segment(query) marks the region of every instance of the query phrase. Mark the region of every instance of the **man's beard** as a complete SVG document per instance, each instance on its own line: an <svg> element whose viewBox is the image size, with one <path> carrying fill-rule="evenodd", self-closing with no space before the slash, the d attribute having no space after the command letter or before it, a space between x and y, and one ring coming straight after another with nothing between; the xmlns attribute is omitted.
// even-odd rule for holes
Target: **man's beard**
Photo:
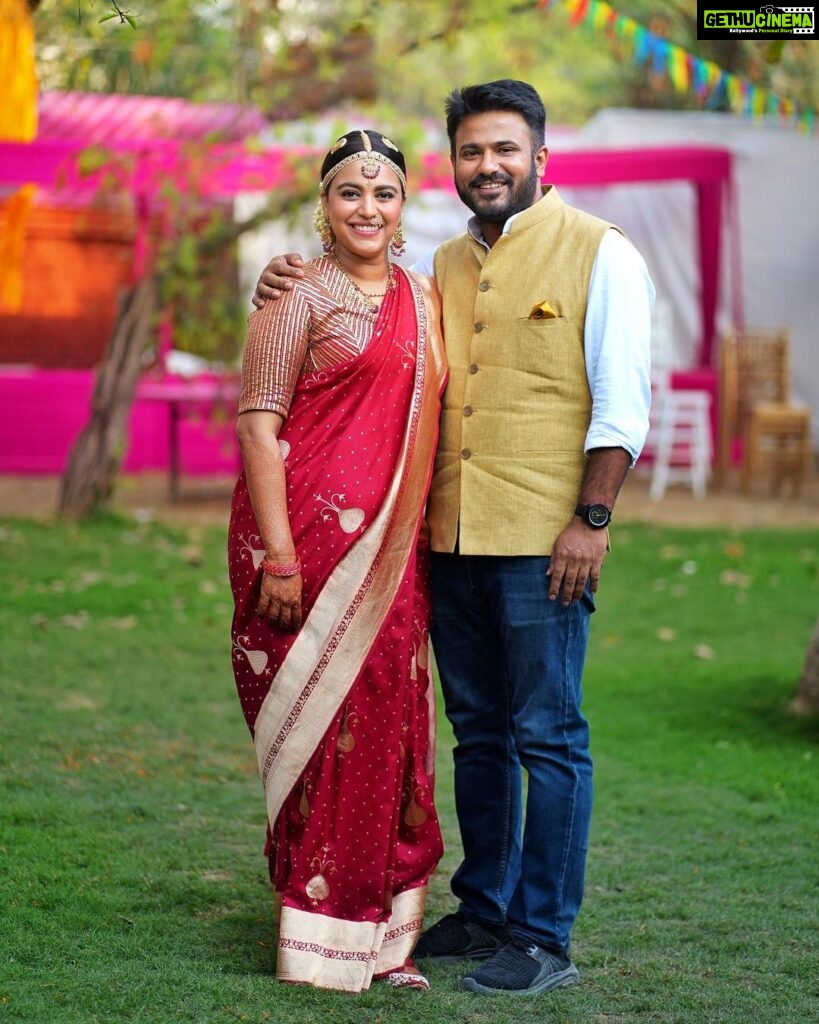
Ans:
<svg viewBox="0 0 819 1024"><path fill-rule="evenodd" d="M489 176L479 175L472 179L465 189L456 183L456 189L460 198L482 222L496 224L504 224L509 218L531 206L538 196L539 178L534 160L533 159L530 172L525 179L512 188L514 179L501 172ZM480 193L475 191L475 187L488 182L500 182L511 187L507 200L502 206L497 198L482 199Z"/></svg>

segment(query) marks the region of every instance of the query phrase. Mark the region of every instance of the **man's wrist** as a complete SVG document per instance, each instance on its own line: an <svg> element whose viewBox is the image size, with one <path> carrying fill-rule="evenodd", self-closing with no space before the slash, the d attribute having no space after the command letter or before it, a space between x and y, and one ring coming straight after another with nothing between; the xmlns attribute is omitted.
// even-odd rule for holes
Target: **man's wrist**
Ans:
<svg viewBox="0 0 819 1024"><path fill-rule="evenodd" d="M606 528L610 524L612 517L612 508L607 504L600 502L579 502L576 506L575 511L575 515L579 517L592 529L598 530Z"/></svg>

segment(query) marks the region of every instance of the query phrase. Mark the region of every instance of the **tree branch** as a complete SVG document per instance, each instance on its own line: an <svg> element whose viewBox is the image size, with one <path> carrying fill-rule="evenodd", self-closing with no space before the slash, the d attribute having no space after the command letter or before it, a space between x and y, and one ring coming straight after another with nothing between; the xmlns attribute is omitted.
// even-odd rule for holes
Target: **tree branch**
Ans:
<svg viewBox="0 0 819 1024"><path fill-rule="evenodd" d="M400 51L399 56L403 56L434 42L442 42L463 28L459 18L460 11L456 6L446 28L434 33L418 37L411 41ZM531 12L535 9L531 0L527 3L515 3L507 8L507 14L513 15ZM490 15L482 19L477 17L476 24L494 20Z"/></svg>

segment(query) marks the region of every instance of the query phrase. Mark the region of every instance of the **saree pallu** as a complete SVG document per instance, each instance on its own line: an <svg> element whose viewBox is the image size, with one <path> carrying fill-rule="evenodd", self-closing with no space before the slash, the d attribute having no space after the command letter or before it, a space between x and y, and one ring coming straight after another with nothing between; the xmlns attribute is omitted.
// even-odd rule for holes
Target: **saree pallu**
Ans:
<svg viewBox="0 0 819 1024"><path fill-rule="evenodd" d="M443 851L433 800L434 698L428 672L428 551L420 533L434 454L444 370L437 303L419 281L398 270L396 288L386 297L364 353L342 364L301 376L279 440L286 467L288 511L296 549L303 563L303 625L296 635L277 632L257 617L263 550L243 474L234 492L229 535L229 567L236 608L233 626L233 665L241 705L253 736L267 804L269 870L280 901L277 978L356 993L369 987L372 977L400 969L410 956L421 927L428 879Z"/></svg>

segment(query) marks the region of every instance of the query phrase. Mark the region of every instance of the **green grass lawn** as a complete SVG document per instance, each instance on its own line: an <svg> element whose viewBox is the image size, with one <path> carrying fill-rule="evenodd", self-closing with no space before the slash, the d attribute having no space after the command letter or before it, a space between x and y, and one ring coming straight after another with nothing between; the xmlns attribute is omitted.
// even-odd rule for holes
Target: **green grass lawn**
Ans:
<svg viewBox="0 0 819 1024"><path fill-rule="evenodd" d="M429 969L434 991L427 995L375 987L358 998L280 985L273 980L272 911L263 852L264 806L252 748L234 693L229 652L230 599L220 530L182 530L121 519L104 519L84 526L0 522L0 1020L61 1024L267 1021L402 1024L541 1021L569 1024L809 1022L819 1015L819 726L787 714L819 603L817 536L806 531L744 533L618 526L599 597L586 676L586 707L592 725L597 785L586 902L575 932L574 956L583 977L581 986L537 998L484 998L457 991L458 967ZM448 852L432 887L430 918L450 909L446 879L458 860L450 774L450 736L441 726L439 802Z"/></svg>

